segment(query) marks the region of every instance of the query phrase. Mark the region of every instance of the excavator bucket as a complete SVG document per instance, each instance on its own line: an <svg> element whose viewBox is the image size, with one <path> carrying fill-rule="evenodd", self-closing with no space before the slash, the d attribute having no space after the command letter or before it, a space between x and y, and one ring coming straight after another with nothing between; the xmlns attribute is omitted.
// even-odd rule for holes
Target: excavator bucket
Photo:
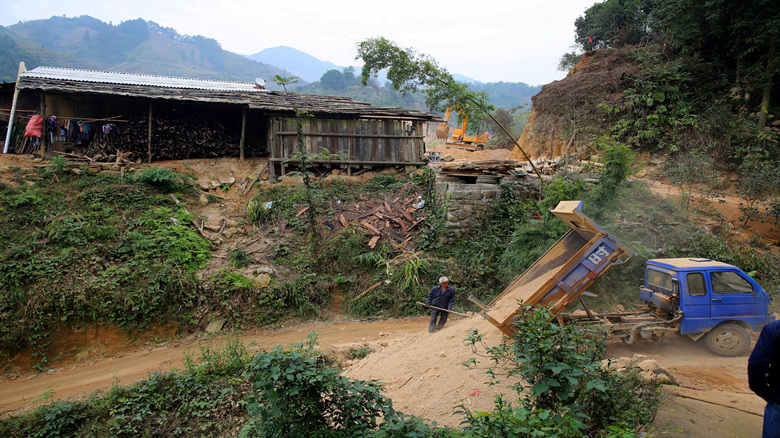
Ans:
<svg viewBox="0 0 780 438"><path fill-rule="evenodd" d="M447 123L446 122L437 126L436 131L436 135L437 139L442 139L446 140L448 138L449 134L449 127Z"/></svg>

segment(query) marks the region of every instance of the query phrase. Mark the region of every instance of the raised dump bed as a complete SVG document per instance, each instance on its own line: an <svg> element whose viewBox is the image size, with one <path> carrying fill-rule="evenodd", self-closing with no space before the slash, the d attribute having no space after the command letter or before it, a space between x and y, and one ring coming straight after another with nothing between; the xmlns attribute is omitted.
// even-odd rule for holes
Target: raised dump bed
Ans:
<svg viewBox="0 0 780 438"><path fill-rule="evenodd" d="M582 213L582 201L563 201L551 212L572 228L564 236L485 308L484 316L506 334L512 336L515 332L512 324L521 307L517 301L529 306L549 305L556 314L577 298L602 274L612 265L625 263L635 253L609 234L592 220Z"/></svg>

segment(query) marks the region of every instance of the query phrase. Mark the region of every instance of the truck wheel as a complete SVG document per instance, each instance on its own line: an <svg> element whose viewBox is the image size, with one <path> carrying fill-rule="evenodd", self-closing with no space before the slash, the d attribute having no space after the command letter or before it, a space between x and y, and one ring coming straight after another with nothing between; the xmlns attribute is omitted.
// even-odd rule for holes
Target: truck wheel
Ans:
<svg viewBox="0 0 780 438"><path fill-rule="evenodd" d="M743 355L749 350L751 338L748 332L742 326L727 323L719 325L706 334L704 340L706 348L712 353L719 356L728 357L735 357Z"/></svg>

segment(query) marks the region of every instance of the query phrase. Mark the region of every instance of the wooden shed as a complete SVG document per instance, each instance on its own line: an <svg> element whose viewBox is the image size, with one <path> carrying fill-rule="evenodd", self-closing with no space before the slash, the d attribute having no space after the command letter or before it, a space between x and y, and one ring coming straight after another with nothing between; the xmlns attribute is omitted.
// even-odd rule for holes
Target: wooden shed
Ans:
<svg viewBox="0 0 780 438"><path fill-rule="evenodd" d="M423 140L427 123L437 118L424 112L399 108L380 107L346 98L271 91L256 83L219 81L49 67L39 67L20 74L16 90L21 97L15 115L22 119L36 111L46 119L90 121L103 126L116 124L123 128L133 125L122 144L143 160L195 158L226 156L268 156L273 177L277 169L283 173L296 163L294 156L298 147L298 123L300 119L302 139L308 153L317 154L314 163L345 168L420 164L425 145ZM220 127L216 135L200 134L194 137L181 127L166 129L158 125L161 119L175 123L188 118L207 121ZM42 137L43 152L57 146L56 135Z"/></svg>

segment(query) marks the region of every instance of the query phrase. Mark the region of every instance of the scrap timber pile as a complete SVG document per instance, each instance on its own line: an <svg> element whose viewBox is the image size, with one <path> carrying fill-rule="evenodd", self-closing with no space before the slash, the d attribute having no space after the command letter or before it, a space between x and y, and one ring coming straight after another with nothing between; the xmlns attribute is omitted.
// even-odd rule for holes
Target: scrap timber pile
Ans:
<svg viewBox="0 0 780 438"><path fill-rule="evenodd" d="M385 194L380 197L369 198L365 195L361 196L361 200L355 203L345 203L338 201L331 202L331 209L335 215L335 223L326 220L322 225L329 230L336 230L347 227L351 224L355 224L370 232L374 235L368 245L373 249L379 240L384 238L398 245L405 246L411 241L418 227L425 219L425 212L417 207L422 207L421 200L417 193L409 192L404 194ZM299 217L307 211L308 207L299 211L296 216Z"/></svg>
<svg viewBox="0 0 780 438"><path fill-rule="evenodd" d="M441 174L467 177L489 175L499 177L516 176L523 176L534 173L532 166L527 161L513 160L495 160L461 161L445 162L438 165L438 170ZM577 159L566 157L560 157L555 160L540 158L533 161L537 169L542 175L552 175L562 170L572 173L581 173L587 169ZM589 163L590 167L600 167L599 163Z"/></svg>
<svg viewBox="0 0 780 438"><path fill-rule="evenodd" d="M439 169L439 173L456 176L469 176L492 175L503 177L510 175L510 171L520 168L524 168L527 163L523 161L513 160L484 160L480 161L474 161L455 163L443 163Z"/></svg>
<svg viewBox="0 0 780 438"><path fill-rule="evenodd" d="M239 156L240 136L224 126L218 121L200 116L172 118L154 117L152 121L152 151L154 160L170 160L194 158L206 158L230 156ZM139 119L126 123L117 123L109 133L98 132L86 151L86 155L93 157L107 156L119 154L129 155L132 160L148 157L148 119Z"/></svg>

